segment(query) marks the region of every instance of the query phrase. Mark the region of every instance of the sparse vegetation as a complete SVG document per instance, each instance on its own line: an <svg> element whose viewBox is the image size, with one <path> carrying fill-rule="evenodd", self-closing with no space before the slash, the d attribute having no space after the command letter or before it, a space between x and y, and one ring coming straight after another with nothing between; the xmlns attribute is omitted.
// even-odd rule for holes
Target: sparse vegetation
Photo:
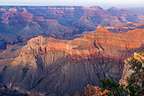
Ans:
<svg viewBox="0 0 144 96"><path fill-rule="evenodd" d="M126 88L128 91L130 95L131 96L143 96L144 94L144 52L140 52L138 53L134 53L134 56L131 57L126 60L126 64L129 64L130 66L130 70L132 70L132 72L130 76L128 78L128 86L127 84Z"/></svg>
<svg viewBox="0 0 144 96"><path fill-rule="evenodd" d="M120 84L111 78L109 79L105 79L101 81L101 85L99 89L101 90L97 91L96 87L89 85L86 87L88 89L84 92L86 92L86 95L84 96L144 96L144 52L140 52L136 53L133 53L135 54L131 57L125 60L125 64L131 65L130 66L130 67L128 71L132 73L127 77L127 81L124 81L128 83L124 83L127 85L124 85ZM108 92L108 94L102 95L98 95L101 94L106 91L103 90L110 90L106 92Z"/></svg>

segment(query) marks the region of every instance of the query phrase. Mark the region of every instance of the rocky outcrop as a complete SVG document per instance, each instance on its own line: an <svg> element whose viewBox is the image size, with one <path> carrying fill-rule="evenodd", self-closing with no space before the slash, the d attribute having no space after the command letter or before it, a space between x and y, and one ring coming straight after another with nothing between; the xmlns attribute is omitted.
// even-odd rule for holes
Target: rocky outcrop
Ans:
<svg viewBox="0 0 144 96"><path fill-rule="evenodd" d="M48 37L40 36L30 39L24 47L20 51L19 49L19 54L11 63L12 68L14 68L17 75L14 77L18 79L14 82L24 88L38 90L47 92L50 94L54 93L57 94L57 93L62 95L66 93L72 94L74 92L83 89L86 84L90 84L99 85L100 80L106 78L111 77L118 81L120 80L122 74L123 68L123 60L131 54L131 50L133 50L141 47L144 43L143 39L144 30L142 29L133 30L126 33L115 33L109 32L106 28L100 27L94 32L90 32L86 33L80 37L72 40L61 40ZM28 71L21 71L25 69ZM25 73L27 75L21 75ZM7 74L8 76L11 75Z"/></svg>
<svg viewBox="0 0 144 96"><path fill-rule="evenodd" d="M88 85L85 87L84 94L84 96L108 96L110 92L110 91L105 89L105 90L102 89L96 86Z"/></svg>
<svg viewBox="0 0 144 96"><path fill-rule="evenodd" d="M132 82L132 83L136 82L134 83L140 86L140 83L141 85L143 81L143 77L142 77L144 74L143 75L143 70L140 69L142 69L144 65L144 52L142 51L139 52L135 52L133 55L133 56L130 57L125 60L125 64L122 77L120 81L121 84L127 86L128 86L128 84ZM131 77L135 75L136 74L137 76L141 76L140 77L137 81L137 77L133 77L135 78ZM138 70L141 70L140 73L140 75L139 72L135 71L134 68ZM128 81L132 79L134 82L130 81ZM137 64L140 64L140 67L138 67L139 65ZM138 73L139 75L137 75Z"/></svg>

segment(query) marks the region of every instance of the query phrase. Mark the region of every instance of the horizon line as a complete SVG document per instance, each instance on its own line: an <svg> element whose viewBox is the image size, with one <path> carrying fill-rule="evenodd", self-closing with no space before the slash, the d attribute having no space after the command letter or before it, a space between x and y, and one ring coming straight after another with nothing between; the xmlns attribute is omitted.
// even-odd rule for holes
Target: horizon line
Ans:
<svg viewBox="0 0 144 96"><path fill-rule="evenodd" d="M144 6L126 6L128 7L124 6L121 6L117 7L119 6L115 6L109 5L110 6L98 5L78 5L72 4L74 5L64 4L36 4L38 3L33 4L35 3L31 4L26 3L24 4L25 3L21 4L17 3L19 4L0 4L0 6L3 6L1 7L6 6L11 6L9 7L18 6L27 6L40 7L54 6L62 7L66 7L64 6L69 7L73 7L71 6L76 7L74 6L83 7L91 7L96 6L104 8L113 8L111 7L120 8L144 8Z"/></svg>

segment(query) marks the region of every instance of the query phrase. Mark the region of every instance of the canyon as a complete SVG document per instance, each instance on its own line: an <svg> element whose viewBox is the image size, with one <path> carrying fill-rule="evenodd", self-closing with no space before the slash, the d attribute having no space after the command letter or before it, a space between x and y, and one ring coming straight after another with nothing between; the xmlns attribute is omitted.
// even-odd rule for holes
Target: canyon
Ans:
<svg viewBox="0 0 144 96"><path fill-rule="evenodd" d="M143 28L143 12L139 13L135 12L131 12L131 10L129 9L123 9L111 8L107 10L102 8L98 6L85 7L79 6L36 6L38 7L30 6L1 6L0 9L0 40L4 41L8 44L13 44L21 42L25 42L31 38L40 35L49 36L60 39L72 39L76 37L84 32L88 32L96 30L96 27L100 25L103 26L107 27L110 31L117 32L126 32L130 30ZM116 13L118 14L113 14Z"/></svg>
<svg viewBox="0 0 144 96"><path fill-rule="evenodd" d="M144 40L144 29L137 29L126 32L113 33L104 27L98 26L97 30L92 32L87 32L79 37L71 40L64 40L56 39L51 37L43 36L37 36L31 39L24 45L16 50L15 54L18 54L11 60L6 60L10 63L5 64L1 68L2 75L2 79L6 85L13 82L13 86L18 86L27 90L36 90L42 92L47 92L47 94L54 94L57 96L62 96L65 94L72 94L76 92L82 92L82 88L83 88L88 84L93 84L99 86L99 82L105 78L112 78L118 82L122 76L124 64L124 59L130 56L135 50L139 50L139 48L143 48Z"/></svg>
<svg viewBox="0 0 144 96"><path fill-rule="evenodd" d="M15 88L19 90L23 90L24 92L31 91L43 93L49 96L75 96L75 93L80 94L78 96L82 96L83 91L84 87L88 84L99 86L102 79L111 78L118 82L122 79L125 66L123 61L130 56L136 51L143 50L144 46L144 38L143 13L131 12L133 10L128 10L113 8L107 10L102 8L98 6L87 7L75 6L48 6L50 7L43 6L37 7L23 6L17 6L13 7L9 6L0 7L0 74L0 84L6 85L9 88Z"/></svg>

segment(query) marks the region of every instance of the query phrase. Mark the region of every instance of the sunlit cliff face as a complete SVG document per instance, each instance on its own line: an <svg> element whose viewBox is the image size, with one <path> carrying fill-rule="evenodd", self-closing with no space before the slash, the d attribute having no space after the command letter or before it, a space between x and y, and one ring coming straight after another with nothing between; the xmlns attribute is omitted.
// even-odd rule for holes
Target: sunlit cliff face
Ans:
<svg viewBox="0 0 144 96"><path fill-rule="evenodd" d="M117 58L119 58L121 54L122 56L123 51L125 51L133 49L140 48L144 42L143 38L144 36L144 30L142 29L138 29L134 30L124 33L114 33L110 32L106 29L102 27L99 28L95 31L97 32L86 33L80 37L72 40L62 40L40 36L33 38L27 42L27 44L25 47L21 49L20 55L17 57L25 57L25 55L35 55L33 56L40 54L48 54L48 52L53 51L57 51L65 53L65 55L71 56L74 57L76 56L77 57L83 58L96 55L97 54L102 53L105 57L109 56ZM22 59L27 61L29 60L27 59ZM29 57L30 61L32 60ZM20 61L20 59L17 60ZM16 63L18 63L17 61Z"/></svg>
<svg viewBox="0 0 144 96"><path fill-rule="evenodd" d="M116 81L120 80L123 70L123 59L124 59L130 55L132 51L139 48L143 45L144 31L143 29L138 29L129 31L125 33L113 33L109 31L105 28L103 27L99 27L95 32L87 33L83 34L83 35L72 40L65 40L55 39L51 37L38 36L29 40L26 45L19 50L18 55L14 58L10 64L16 71L16 72L20 74L15 77L19 78L19 80L24 79L21 81L15 81L23 87L27 89L30 88L30 83L34 82L33 80L37 79L38 80L44 77L44 81L40 82L35 89L37 90L41 89L42 91L55 92L62 92L62 94L66 92L72 92L77 90L81 90L86 84L90 83L94 84L99 85L99 80L106 78L110 76L114 78ZM21 69L22 70L24 68L28 68L27 75L23 77ZM27 83L30 78L31 78L30 75L33 75L34 77L31 82ZM47 86L48 87L44 87L42 86Z"/></svg>

